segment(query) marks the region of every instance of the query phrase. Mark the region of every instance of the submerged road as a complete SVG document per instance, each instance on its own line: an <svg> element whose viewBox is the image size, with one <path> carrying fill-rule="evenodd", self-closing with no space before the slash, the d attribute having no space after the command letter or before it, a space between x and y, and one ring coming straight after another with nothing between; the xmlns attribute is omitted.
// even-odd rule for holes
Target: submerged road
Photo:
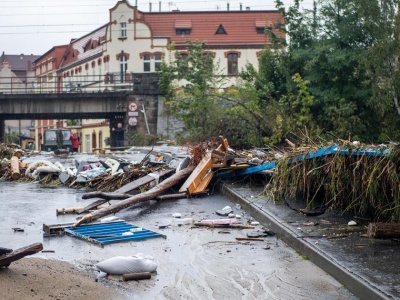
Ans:
<svg viewBox="0 0 400 300"><path fill-rule="evenodd" d="M120 282L120 277L114 276L101 280L101 282L118 290L129 299L329 299L356 299L335 280L275 237L269 237L261 242L238 242L234 237L243 237L253 229L190 228L190 225L175 226L172 214L181 213L183 218L193 218L197 220L219 218L214 212L228 205L232 207L235 213L243 216L243 222L252 218L247 213L219 194L212 194L197 198L160 202L151 201L120 212L116 216L138 226L164 234L167 238L156 238L143 241L112 244L102 247L71 236L43 237L42 224L50 224L75 222L77 215L56 215L56 208L84 206L92 200L81 200L82 191L65 188L44 188L37 184L0 182L0 222L0 246L15 249L31 243L42 242L45 250L53 250L55 253L38 253L36 257L67 261L93 273L97 272L93 266L97 262L119 255L127 256L142 253L153 256L158 265L157 274L149 280L139 281ZM13 228L22 228L24 232L14 232ZM160 225L170 225L163 229L159 229Z"/></svg>

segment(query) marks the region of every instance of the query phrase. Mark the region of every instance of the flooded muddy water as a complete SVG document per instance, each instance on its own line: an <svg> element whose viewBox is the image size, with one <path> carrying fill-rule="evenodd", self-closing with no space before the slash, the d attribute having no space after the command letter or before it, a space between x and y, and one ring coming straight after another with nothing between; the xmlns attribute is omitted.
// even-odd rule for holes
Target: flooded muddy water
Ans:
<svg viewBox="0 0 400 300"><path fill-rule="evenodd" d="M36 257L67 261L91 272L96 272L93 266L97 262L119 255L127 256L142 253L153 256L158 265L157 273L149 280L123 282L115 275L100 281L122 292L129 299L329 299L356 299L336 281L275 237L269 237L260 242L238 242L234 237L245 237L249 229L192 228L188 225L175 226L172 214L181 212L182 218L193 218L197 220L219 218L214 212L228 205L234 209L234 213L242 215L244 222L252 217L219 194L207 195L202 197L161 202L150 201L118 213L118 217L138 226L165 234L166 238L155 238L137 242L130 242L113 244L102 247L80 239L66 235L55 237L43 237L43 224L67 223L76 221L77 215L56 215L56 208L82 207L95 200L82 200L81 196L85 191L69 189L65 187L53 188L44 188L37 184L0 182L0 246L14 249L36 242L42 242L45 250L53 250L55 253L38 253ZM22 232L14 232L13 228L22 228ZM164 229L159 229L159 225L169 225Z"/></svg>

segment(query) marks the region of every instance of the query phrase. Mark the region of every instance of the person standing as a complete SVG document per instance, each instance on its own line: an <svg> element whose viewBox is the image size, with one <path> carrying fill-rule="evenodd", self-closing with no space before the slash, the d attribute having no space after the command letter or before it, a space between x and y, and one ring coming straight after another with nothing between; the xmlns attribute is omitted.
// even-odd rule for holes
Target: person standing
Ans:
<svg viewBox="0 0 400 300"><path fill-rule="evenodd" d="M124 129L122 127L122 123L118 123L117 125L117 129L113 128L112 129L113 133L115 134L116 144L117 147L124 147Z"/></svg>
<svg viewBox="0 0 400 300"><path fill-rule="evenodd" d="M60 126L57 131L56 136L57 149L62 149L63 147L63 142L64 138L63 134L62 129Z"/></svg>
<svg viewBox="0 0 400 300"><path fill-rule="evenodd" d="M72 152L77 153L78 151L78 150L80 143L78 133L77 135L76 131L73 131L70 137L70 139L72 146Z"/></svg>

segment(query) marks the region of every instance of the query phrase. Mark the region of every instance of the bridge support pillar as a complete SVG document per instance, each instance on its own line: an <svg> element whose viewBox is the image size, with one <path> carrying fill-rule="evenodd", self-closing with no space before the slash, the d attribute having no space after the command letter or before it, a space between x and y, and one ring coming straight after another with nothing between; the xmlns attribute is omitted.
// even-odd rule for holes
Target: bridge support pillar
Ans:
<svg viewBox="0 0 400 300"><path fill-rule="evenodd" d="M5 120L0 120L0 142L5 142Z"/></svg>

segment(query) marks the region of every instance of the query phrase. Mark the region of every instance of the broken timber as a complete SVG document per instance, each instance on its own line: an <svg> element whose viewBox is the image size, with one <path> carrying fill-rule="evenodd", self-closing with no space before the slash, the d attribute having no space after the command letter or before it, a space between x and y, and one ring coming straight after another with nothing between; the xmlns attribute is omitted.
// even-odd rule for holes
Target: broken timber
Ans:
<svg viewBox="0 0 400 300"><path fill-rule="evenodd" d="M400 238L400 224L398 223L369 223L368 229L367 230L367 234L369 238L384 239Z"/></svg>
<svg viewBox="0 0 400 300"><path fill-rule="evenodd" d="M168 170L163 170L152 173L131 182L125 185L111 193L106 193L98 191L87 193L82 196L82 199L103 198L94 202L86 206L77 212L79 214L86 213L93 209L94 209L110 200L122 200L131 197L130 193L135 190L144 185L156 180L156 176L160 177L160 178L170 174L175 171L172 169L166 169Z"/></svg>
<svg viewBox="0 0 400 300"><path fill-rule="evenodd" d="M73 225L73 227L79 226L81 224L90 222L99 218L107 215L114 214L119 211L126 208L131 206L137 203L155 199L159 195L170 188L175 185L181 180L185 178L191 174L194 169L193 165L188 167L176 173L163 181L151 189L143 193L131 196L131 197L121 201L108 207L92 213L87 214L80 220Z"/></svg>
<svg viewBox="0 0 400 300"><path fill-rule="evenodd" d="M20 259L26 256L34 254L40 252L43 248L43 247L42 243L36 243L20 248L13 251L12 252L1 255L0 256L0 267L8 267L11 263Z"/></svg>
<svg viewBox="0 0 400 300"><path fill-rule="evenodd" d="M225 166L227 161L227 153L229 146L227 139L220 136L221 144L216 150L207 152L205 156L202 160L197 166L193 172L179 190L179 193L186 192L190 195L195 194L204 193L208 185L213 177L214 173L212 169L214 165L218 160L218 159L222 159L222 163L221 165Z"/></svg>

